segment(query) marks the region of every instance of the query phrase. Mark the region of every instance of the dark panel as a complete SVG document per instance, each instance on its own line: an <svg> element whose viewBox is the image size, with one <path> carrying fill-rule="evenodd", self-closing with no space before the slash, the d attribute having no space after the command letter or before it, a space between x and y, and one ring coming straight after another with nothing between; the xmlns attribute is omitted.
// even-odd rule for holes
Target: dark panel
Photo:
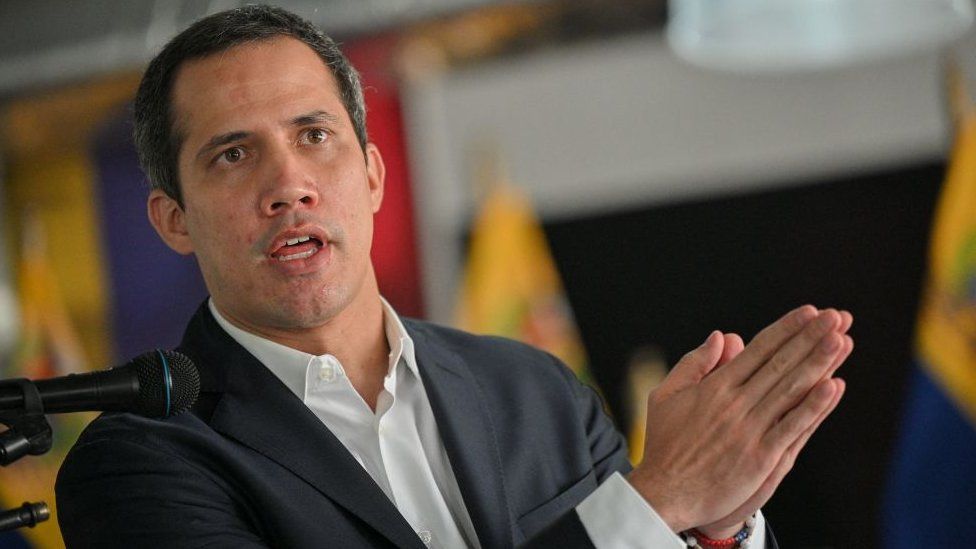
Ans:
<svg viewBox="0 0 976 549"><path fill-rule="evenodd" d="M794 469L766 509L784 547L877 547L877 520L881 490L893 442L910 363L914 316L922 280L931 214L944 171L942 162L889 171L770 191L548 223L546 229L597 377L617 417L623 420L624 366L634 349L650 343L664 350L670 364L702 341L712 328L738 332L747 338L786 311L802 303L847 308L855 314L855 352L841 373L849 385L843 404L813 438Z"/></svg>

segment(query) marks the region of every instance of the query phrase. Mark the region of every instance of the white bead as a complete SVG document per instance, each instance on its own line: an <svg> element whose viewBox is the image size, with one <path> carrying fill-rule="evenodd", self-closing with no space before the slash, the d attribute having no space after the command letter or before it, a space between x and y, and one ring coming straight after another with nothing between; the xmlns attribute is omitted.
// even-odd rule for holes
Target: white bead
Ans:
<svg viewBox="0 0 976 549"><path fill-rule="evenodd" d="M698 546L698 542L696 538L691 536L690 536L686 538L686 543L688 547L696 547Z"/></svg>
<svg viewBox="0 0 976 549"><path fill-rule="evenodd" d="M751 516L746 519L745 523L747 527L751 528L755 527L756 523L756 519L755 516Z"/></svg>
<svg viewBox="0 0 976 549"><path fill-rule="evenodd" d="M739 543L739 548L742 549L747 549L750 545L750 539L748 538Z"/></svg>

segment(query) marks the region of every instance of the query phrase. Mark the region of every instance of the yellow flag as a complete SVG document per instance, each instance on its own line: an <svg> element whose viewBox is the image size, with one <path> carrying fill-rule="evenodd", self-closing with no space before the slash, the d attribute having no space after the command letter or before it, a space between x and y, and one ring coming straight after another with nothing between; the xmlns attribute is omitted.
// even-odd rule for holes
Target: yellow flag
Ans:
<svg viewBox="0 0 976 549"><path fill-rule="evenodd" d="M640 348L631 355L627 371L627 402L631 425L628 438L629 458L634 467L642 461L644 453L648 394L667 376L667 365L663 355L658 349L651 347Z"/></svg>
<svg viewBox="0 0 976 549"><path fill-rule="evenodd" d="M913 376L902 420L900 440L895 448L882 512L884 547L976 547L976 529L972 520L976 513L976 498L971 487L976 486L976 112L962 84L963 76L956 65L950 64L947 76L949 96L956 134L948 170L934 217L929 250L928 273L916 326L916 359L919 369Z"/></svg>
<svg viewBox="0 0 976 549"><path fill-rule="evenodd" d="M469 254L459 306L459 327L472 332L504 336L536 346L560 358L582 379L588 380L587 361L583 347L544 233L534 213L529 199L524 193L508 183L494 183L491 188L474 223Z"/></svg>
<svg viewBox="0 0 976 549"><path fill-rule="evenodd" d="M950 94L954 101L957 131L949 168L936 211L929 252L929 273L917 326L917 348L922 362L961 410L976 424L976 110L969 101L958 75L950 83Z"/></svg>

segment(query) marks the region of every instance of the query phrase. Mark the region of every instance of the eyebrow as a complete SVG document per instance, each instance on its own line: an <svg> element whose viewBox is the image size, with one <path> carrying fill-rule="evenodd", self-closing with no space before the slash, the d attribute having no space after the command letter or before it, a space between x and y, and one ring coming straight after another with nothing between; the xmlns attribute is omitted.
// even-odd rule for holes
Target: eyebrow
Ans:
<svg viewBox="0 0 976 549"><path fill-rule="evenodd" d="M323 110L317 110L297 116L290 121L291 125L298 126L312 125L318 123L326 123L335 124L339 123L340 119L338 116Z"/></svg>
<svg viewBox="0 0 976 549"><path fill-rule="evenodd" d="M227 144L245 139L251 136L251 132L241 131L232 131L212 137L198 152L196 156L198 159L204 156L213 150ZM338 124L341 118L327 111L322 110L318 110L296 116L289 121L290 125L298 127L323 123Z"/></svg>

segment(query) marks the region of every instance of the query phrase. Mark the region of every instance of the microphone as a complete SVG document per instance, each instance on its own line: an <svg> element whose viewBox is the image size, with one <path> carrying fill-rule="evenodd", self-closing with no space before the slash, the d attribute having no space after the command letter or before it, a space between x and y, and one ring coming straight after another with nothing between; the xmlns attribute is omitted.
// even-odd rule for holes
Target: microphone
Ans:
<svg viewBox="0 0 976 549"><path fill-rule="evenodd" d="M42 402L44 413L64 413L86 411L125 411L152 418L166 418L184 411L194 404L198 396L200 387L199 372L191 360L182 353L158 350L145 353L120 366L106 370L33 381ZM25 403L24 391L20 385L8 382L0 382L0 410L23 408Z"/></svg>

